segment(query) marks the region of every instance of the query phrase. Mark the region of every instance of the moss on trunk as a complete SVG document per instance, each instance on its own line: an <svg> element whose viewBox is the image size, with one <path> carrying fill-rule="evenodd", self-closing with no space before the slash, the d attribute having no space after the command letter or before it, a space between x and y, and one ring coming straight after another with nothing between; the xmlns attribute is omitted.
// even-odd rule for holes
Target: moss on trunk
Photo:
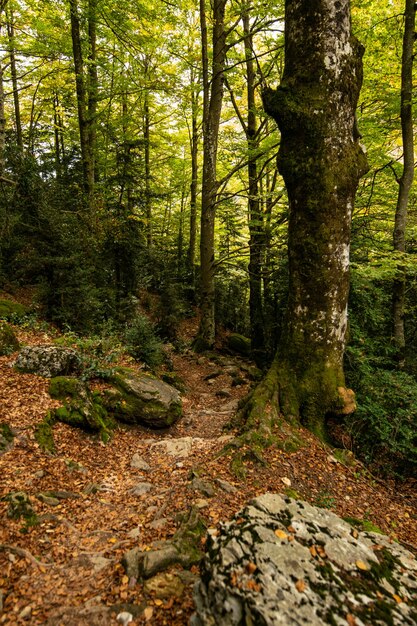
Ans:
<svg viewBox="0 0 417 626"><path fill-rule="evenodd" d="M270 421L280 411L289 418L298 418L321 438L325 438L325 415L353 411L352 393L345 389L343 359L346 337L349 282L349 252L352 210L358 182L367 169L367 162L356 132L355 112L362 80L362 47L351 32L349 0L342 0L336 4L320 1L313 3L309 0L287 0L285 20L286 54L283 78L277 90L267 89L263 95L265 110L276 120L281 132L278 166L286 185L289 202L289 295L286 314L275 360L264 380L253 393L241 415L247 428L270 428Z"/></svg>

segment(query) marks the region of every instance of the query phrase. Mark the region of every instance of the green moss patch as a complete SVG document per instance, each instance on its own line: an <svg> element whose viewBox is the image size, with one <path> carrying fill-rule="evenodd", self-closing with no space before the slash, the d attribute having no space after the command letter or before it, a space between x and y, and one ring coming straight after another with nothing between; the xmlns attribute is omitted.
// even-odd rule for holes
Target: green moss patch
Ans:
<svg viewBox="0 0 417 626"><path fill-rule="evenodd" d="M0 321L0 356L8 355L18 350L20 346L17 338L13 330L6 322Z"/></svg>
<svg viewBox="0 0 417 626"><path fill-rule="evenodd" d="M46 417L35 427L34 436L42 451L52 454L56 452L54 439L53 434L53 426L55 423L56 419L53 411L48 411Z"/></svg>
<svg viewBox="0 0 417 626"><path fill-rule="evenodd" d="M58 376L51 379L49 385L48 392L51 397L55 399L59 399L63 400L67 398L75 398L81 394L84 388L83 384L75 378L62 376Z"/></svg>
<svg viewBox="0 0 417 626"><path fill-rule="evenodd" d="M49 391L51 397L65 401L63 406L56 409L50 413L39 429L38 436L42 438L48 438L48 429L53 425L53 421L59 421L74 427L81 428L87 432L98 433L102 441L107 442L111 436L111 432L115 427L115 422L106 409L103 404L103 400L99 392L91 392L87 385L74 378L68 377L56 377L50 380Z"/></svg>
<svg viewBox="0 0 417 626"><path fill-rule="evenodd" d="M27 309L22 304L16 303L8 300L0 299L0 319L16 321L26 316L27 314Z"/></svg>

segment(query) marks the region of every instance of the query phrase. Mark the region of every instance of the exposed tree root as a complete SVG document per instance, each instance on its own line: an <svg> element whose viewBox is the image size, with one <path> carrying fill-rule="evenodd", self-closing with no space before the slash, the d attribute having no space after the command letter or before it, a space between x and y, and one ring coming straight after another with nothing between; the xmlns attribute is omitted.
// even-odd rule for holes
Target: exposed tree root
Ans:
<svg viewBox="0 0 417 626"><path fill-rule="evenodd" d="M50 567L51 565L38 560L27 550L19 547L8 544L0 544L0 550L7 551L11 552L17 555L25 558L38 567Z"/></svg>

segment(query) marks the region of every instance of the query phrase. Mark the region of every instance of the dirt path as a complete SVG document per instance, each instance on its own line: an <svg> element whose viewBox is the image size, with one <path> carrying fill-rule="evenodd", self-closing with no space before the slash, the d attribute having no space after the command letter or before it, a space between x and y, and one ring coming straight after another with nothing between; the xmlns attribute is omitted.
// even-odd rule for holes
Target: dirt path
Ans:
<svg viewBox="0 0 417 626"><path fill-rule="evenodd" d="M214 457L224 446L223 426L234 412L238 399L246 393L250 385L244 363L218 362L189 353L172 355L174 369L185 382L184 417L170 432L156 433L137 428L120 428L107 446L77 430L59 423L54 429L57 452L53 457L43 453L35 442L33 428L56 403L47 394L48 381L36 376L16 373L10 366L13 357L0 357L0 423L7 422L17 433L14 446L0 458L1 497L20 490L28 494L39 522L32 526L7 517L8 502L0 500L0 624L94 625L116 624L116 614L124 609L134 614L133 624L186 625L192 612L192 584L199 571L197 567L183 577L183 587L170 596L162 597L126 576L120 561L126 550L137 546L147 550L173 535L177 528L177 515L195 503L209 528L232 516L249 498L268 491L280 492L291 489L306 500L331 508L341 515L370 520L384 531L410 544L417 544L416 490L406 484L400 494L393 485L373 481L361 466L345 467L308 433L299 429L306 445L295 452L287 452L279 444L266 451L268 466L262 467L248 461L246 478L239 480L230 470L229 457ZM188 455L169 454L159 441L187 438ZM212 497L191 488L191 479L197 474L210 482L215 490ZM22 343L46 343L50 338L42 333L18 331ZM146 463L141 470L131 464L134 457ZM227 491L218 479L228 482Z"/></svg>

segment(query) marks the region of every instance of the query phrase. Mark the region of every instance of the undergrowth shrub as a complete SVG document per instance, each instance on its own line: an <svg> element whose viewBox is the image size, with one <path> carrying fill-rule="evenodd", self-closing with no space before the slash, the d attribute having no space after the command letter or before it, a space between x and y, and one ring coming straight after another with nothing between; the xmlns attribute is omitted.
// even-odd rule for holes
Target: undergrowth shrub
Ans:
<svg viewBox="0 0 417 626"><path fill-rule="evenodd" d="M107 334L103 332L102 336L80 337L73 332L69 331L55 341L56 344L69 346L75 348L80 356L81 368L81 380L88 380L95 378L107 379L112 377L114 373L116 364L124 350L119 338L116 334Z"/></svg>
<svg viewBox="0 0 417 626"><path fill-rule="evenodd" d="M173 341L177 339L179 322L187 316L190 312L190 307L185 298L183 285L179 284L169 283L162 288L157 313L158 318L157 327L158 333L163 337Z"/></svg>
<svg viewBox="0 0 417 626"><path fill-rule="evenodd" d="M348 372L348 383L355 389L358 407L355 413L346 419L346 426L351 436L355 453L382 473L392 473L404 476L417 472L417 380L408 373L397 370L371 367L365 360L361 365L357 362L358 366L354 375Z"/></svg>
<svg viewBox="0 0 417 626"><path fill-rule="evenodd" d="M128 353L136 360L145 362L149 367L154 368L161 364L163 360L163 344L157 336L153 325L148 318L142 315L137 315L130 323L124 334L124 340L126 344Z"/></svg>

